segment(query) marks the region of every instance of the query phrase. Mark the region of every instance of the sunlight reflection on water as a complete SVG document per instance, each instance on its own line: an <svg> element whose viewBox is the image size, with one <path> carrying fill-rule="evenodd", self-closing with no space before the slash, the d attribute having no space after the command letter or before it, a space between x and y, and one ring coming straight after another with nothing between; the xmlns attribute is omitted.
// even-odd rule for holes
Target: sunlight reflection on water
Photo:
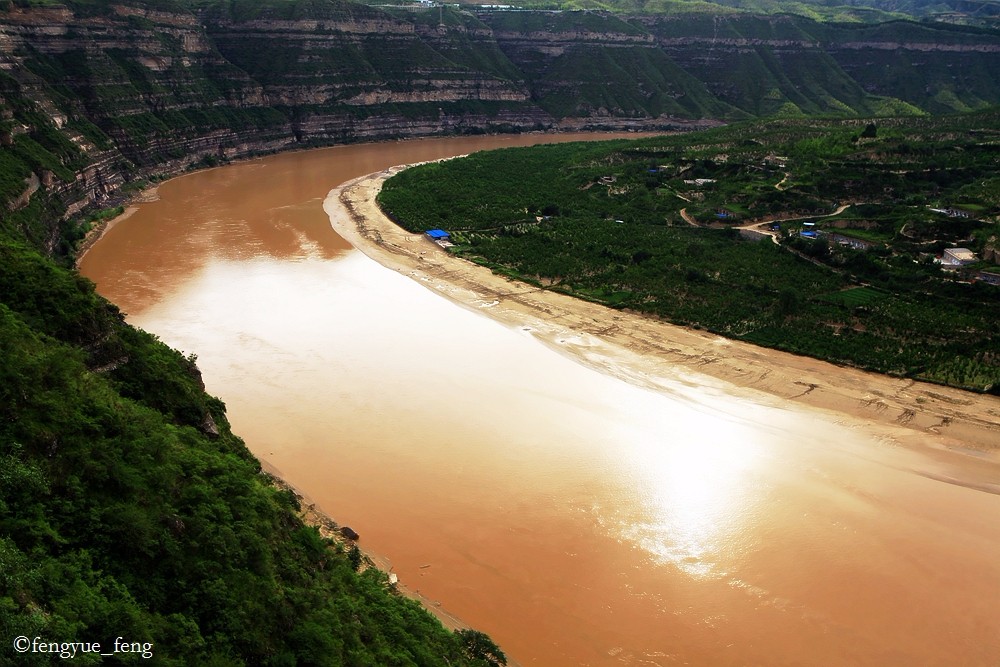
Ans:
<svg viewBox="0 0 1000 667"><path fill-rule="evenodd" d="M739 546L742 523L755 502L754 473L760 448L746 427L726 418L677 407L665 413L662 409L664 397L653 394L649 400L659 403L660 411L649 410L623 434L623 440L630 443L628 461L640 516L624 518L619 528L621 538L642 548L659 564L671 564L693 577L722 577L727 573L718 569Z"/></svg>

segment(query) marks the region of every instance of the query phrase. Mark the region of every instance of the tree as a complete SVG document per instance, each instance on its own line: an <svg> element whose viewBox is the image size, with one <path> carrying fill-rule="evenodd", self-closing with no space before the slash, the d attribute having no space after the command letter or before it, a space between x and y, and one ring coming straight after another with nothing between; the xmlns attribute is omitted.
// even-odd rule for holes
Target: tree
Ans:
<svg viewBox="0 0 1000 667"><path fill-rule="evenodd" d="M477 663L491 667L501 667L507 665L507 660L505 655L499 647L485 633L472 629L463 629L456 632L463 645L463 649L467 658Z"/></svg>
<svg viewBox="0 0 1000 667"><path fill-rule="evenodd" d="M776 315L783 318L798 312L800 304L798 293L791 289L786 288L781 290L776 304L777 310Z"/></svg>

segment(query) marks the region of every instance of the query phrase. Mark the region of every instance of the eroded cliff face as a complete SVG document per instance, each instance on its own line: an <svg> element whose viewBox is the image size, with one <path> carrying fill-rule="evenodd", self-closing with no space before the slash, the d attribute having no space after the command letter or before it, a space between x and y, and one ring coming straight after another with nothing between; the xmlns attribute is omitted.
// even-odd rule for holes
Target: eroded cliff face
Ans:
<svg viewBox="0 0 1000 667"><path fill-rule="evenodd" d="M675 64L657 44L655 36L638 23L610 15L590 13L483 12L478 17L491 28L500 49L519 70L539 105L554 116L563 119L584 118L609 120L616 119L658 119L664 122L697 119L732 119L742 116L738 109L713 97L702 83Z"/></svg>
<svg viewBox="0 0 1000 667"><path fill-rule="evenodd" d="M156 174L173 173L197 164L301 146L449 133L593 128L652 129L694 127L760 115L813 113L872 114L953 111L1000 103L1000 37L984 31L901 22L871 26L828 25L792 16L671 16L626 18L594 12L470 12L444 7L377 8L341 0L272 3L232 1L154 9L134 0L101 5L72 3L64 7L0 10L0 142L4 147L0 200L7 202L4 225L31 225L31 201L45 197L64 216L115 198L123 185ZM60 235L50 229L28 235L54 248Z"/></svg>
<svg viewBox="0 0 1000 667"><path fill-rule="evenodd" d="M354 13L342 12L321 20L295 21L261 18L241 21L221 12L206 12L205 25L215 44L226 58L262 84L269 104L273 106L299 107L368 106L378 104L401 104L431 102L480 101L527 102L529 93L519 81L497 77L488 67L472 67L453 51L446 57L435 48L447 45L451 36L448 29L418 35L415 24L360 6Z"/></svg>
<svg viewBox="0 0 1000 667"><path fill-rule="evenodd" d="M56 199L68 215L111 199L125 183L160 173L179 171L240 141L245 129L254 128L256 148L280 148L290 143L288 121L269 114L261 85L224 58L214 47L199 20L193 14L146 10L140 7L114 4L86 13L63 9L13 9L0 15L0 66L4 74L0 90L5 106L14 110L5 130L11 133L13 153L35 173L53 175L43 194ZM63 170L47 164L41 149L48 149Z"/></svg>
<svg viewBox="0 0 1000 667"><path fill-rule="evenodd" d="M232 5L210 7L198 15L187 11L155 11L128 2L98 7L18 9L0 12L0 108L7 117L0 126L0 138L13 149L12 183L45 177L50 183L43 193L57 200L69 216L84 207L110 200L125 183L153 175L179 171L197 163L299 146L456 132L509 131L550 128L554 120L530 100L530 94L483 27L427 25L351 3L311 5L304 14L290 17L266 10L248 16ZM22 209L31 195L22 183L1 193L11 212ZM55 160L63 169L54 169L47 158Z"/></svg>
<svg viewBox="0 0 1000 667"><path fill-rule="evenodd" d="M134 7L111 5L106 12L93 16L81 15L65 9L13 10L3 15L0 24L0 62L24 84L38 83L35 95L41 100L47 97L66 113L83 112L94 117L134 114L149 111L166 111L220 104L239 106L259 106L264 104L261 86L229 62L217 51L195 16L141 10Z"/></svg>
<svg viewBox="0 0 1000 667"><path fill-rule="evenodd" d="M845 113L889 115L914 112L951 113L997 104L1000 82L992 72L1000 71L1000 40L995 33L945 26L899 21L875 25L822 24L792 15L768 16L730 15L691 17L643 17L635 20L655 36L658 47L675 63L704 83L712 95L756 117L779 113Z"/></svg>

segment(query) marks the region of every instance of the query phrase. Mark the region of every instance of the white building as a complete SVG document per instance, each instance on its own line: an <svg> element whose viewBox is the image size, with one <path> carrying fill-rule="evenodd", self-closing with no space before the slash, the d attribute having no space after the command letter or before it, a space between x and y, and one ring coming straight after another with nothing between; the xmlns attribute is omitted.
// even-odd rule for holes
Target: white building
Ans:
<svg viewBox="0 0 1000 667"><path fill-rule="evenodd" d="M973 252L966 248L949 248L944 250L941 260L941 264L945 266L962 266L973 263L979 260Z"/></svg>

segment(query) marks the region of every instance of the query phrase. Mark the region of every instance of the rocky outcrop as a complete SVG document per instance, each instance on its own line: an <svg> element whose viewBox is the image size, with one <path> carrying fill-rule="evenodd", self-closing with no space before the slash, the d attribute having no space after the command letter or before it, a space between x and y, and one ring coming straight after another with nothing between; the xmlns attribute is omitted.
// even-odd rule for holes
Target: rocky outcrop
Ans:
<svg viewBox="0 0 1000 667"><path fill-rule="evenodd" d="M326 143L340 143L444 134L459 134L489 132L513 132L552 129L552 118L543 112L526 113L520 110L503 110L490 114L448 114L443 110L435 117L410 117L397 113L384 112L367 118L359 118L349 113L338 113L318 114L296 123L296 133L315 141Z"/></svg>
<svg viewBox="0 0 1000 667"><path fill-rule="evenodd" d="M15 198L7 204L8 208L13 211L19 210L27 206L30 201L32 195L38 190L41 185L41 181L39 177L36 173L32 172L28 177L24 179L25 189Z"/></svg>

